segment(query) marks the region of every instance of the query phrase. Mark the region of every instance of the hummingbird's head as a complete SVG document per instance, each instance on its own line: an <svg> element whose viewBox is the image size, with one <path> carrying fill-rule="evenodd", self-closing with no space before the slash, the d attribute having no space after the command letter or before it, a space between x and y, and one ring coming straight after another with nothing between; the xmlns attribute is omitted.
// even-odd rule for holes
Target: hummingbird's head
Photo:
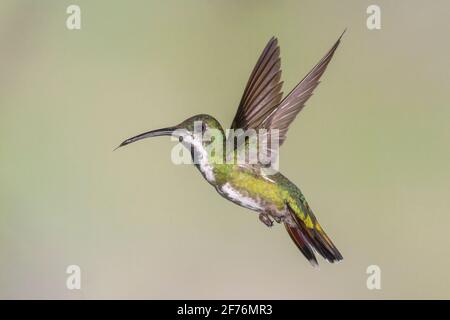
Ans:
<svg viewBox="0 0 450 320"><path fill-rule="evenodd" d="M120 144L116 149L145 138L160 136L171 136L175 137L186 146L203 147L211 143L214 139L204 139L205 133L209 132L211 136L215 137L219 134L223 139L224 135L224 132L222 127L218 121L212 116L205 114L201 114L190 117L179 124L175 126L149 131L127 139Z"/></svg>
<svg viewBox="0 0 450 320"><path fill-rule="evenodd" d="M200 114L191 117L183 121L183 122L176 126L178 129L185 130L192 134L197 131L199 131L204 134L208 130L218 130L223 133L222 127L218 121L213 117L209 115L205 114Z"/></svg>

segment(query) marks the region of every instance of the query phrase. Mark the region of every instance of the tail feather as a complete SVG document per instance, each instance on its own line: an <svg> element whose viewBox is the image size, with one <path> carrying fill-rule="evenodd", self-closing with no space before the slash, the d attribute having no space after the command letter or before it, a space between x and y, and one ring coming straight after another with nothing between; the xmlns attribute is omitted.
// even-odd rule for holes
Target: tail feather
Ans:
<svg viewBox="0 0 450 320"><path fill-rule="evenodd" d="M285 226L287 231L291 238L305 257L311 264L314 267L318 267L318 263L313 251L310 246L304 235L302 233L297 227L294 227L285 222Z"/></svg>
<svg viewBox="0 0 450 320"><path fill-rule="evenodd" d="M295 226L291 226L287 227L287 223L285 223L288 232L293 240L308 260L314 265L311 261L311 252L314 259L316 265L317 261L314 255L314 251L318 253L326 260L332 263L342 260L343 258L338 250L316 220L312 228L306 226L304 222L291 210L289 210L293 221L295 222ZM304 253L308 253L308 256Z"/></svg>

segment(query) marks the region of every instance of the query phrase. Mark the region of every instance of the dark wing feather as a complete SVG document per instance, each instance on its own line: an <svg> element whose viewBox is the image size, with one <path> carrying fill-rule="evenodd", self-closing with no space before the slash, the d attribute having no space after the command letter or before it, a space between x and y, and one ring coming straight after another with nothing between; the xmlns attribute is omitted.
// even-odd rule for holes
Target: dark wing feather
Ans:
<svg viewBox="0 0 450 320"><path fill-rule="evenodd" d="M239 129L258 128L261 123L280 103L282 96L281 88L282 88L280 63L280 51L277 39L272 37L261 54L250 76L239 105L238 109L231 126L232 129Z"/></svg>
<svg viewBox="0 0 450 320"><path fill-rule="evenodd" d="M261 124L261 128L270 129L279 129L279 147L285 141L287 132L290 124L291 124L297 115L303 108L306 102L312 95L314 90L320 82L320 78L323 74L325 70L340 42L344 31L335 44L319 62L303 79L281 102L279 106L275 109L272 112Z"/></svg>

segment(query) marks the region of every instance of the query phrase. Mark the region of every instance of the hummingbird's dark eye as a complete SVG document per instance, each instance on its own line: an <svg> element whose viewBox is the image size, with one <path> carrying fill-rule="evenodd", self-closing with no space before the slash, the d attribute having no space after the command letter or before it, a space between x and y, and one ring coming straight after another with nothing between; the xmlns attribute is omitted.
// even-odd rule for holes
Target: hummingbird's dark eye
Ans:
<svg viewBox="0 0 450 320"><path fill-rule="evenodd" d="M183 141L183 136L179 136L179 142L182 143Z"/></svg>
<svg viewBox="0 0 450 320"><path fill-rule="evenodd" d="M205 123L203 121L202 126L202 133L204 133L206 131L207 127Z"/></svg>

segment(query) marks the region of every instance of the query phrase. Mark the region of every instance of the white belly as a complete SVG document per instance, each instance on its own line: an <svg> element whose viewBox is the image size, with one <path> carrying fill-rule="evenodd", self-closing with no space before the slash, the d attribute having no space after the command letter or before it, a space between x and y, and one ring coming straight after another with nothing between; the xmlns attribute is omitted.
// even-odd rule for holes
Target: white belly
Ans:
<svg viewBox="0 0 450 320"><path fill-rule="evenodd" d="M224 195L232 201L237 204L246 208L257 211L264 211L265 208L263 203L260 199L256 198L249 197L248 195L241 193L238 189L233 188L228 182L218 189L219 192Z"/></svg>

